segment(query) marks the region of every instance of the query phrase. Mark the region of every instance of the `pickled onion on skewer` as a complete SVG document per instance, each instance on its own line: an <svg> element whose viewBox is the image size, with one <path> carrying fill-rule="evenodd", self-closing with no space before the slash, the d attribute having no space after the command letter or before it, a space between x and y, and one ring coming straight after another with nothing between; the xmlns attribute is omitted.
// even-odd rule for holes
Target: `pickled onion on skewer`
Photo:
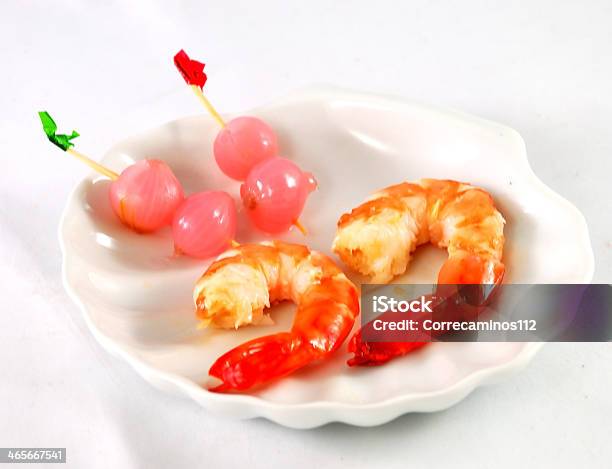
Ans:
<svg viewBox="0 0 612 469"><path fill-rule="evenodd" d="M49 141L59 148L71 154L104 176L112 180L109 191L109 198L113 211L125 225L138 232L152 232L167 225L171 222L173 213L184 198L182 186L166 163L158 160L147 160L139 161L125 169L122 173L118 174L72 148L75 144L71 141L79 135L76 131L72 131L71 135L57 134L57 125L46 111L40 111L39 115L46 135Z"/></svg>
<svg viewBox="0 0 612 469"><path fill-rule="evenodd" d="M207 258L219 254L233 244L236 232L237 218L234 200L224 191L207 191L194 194L186 198L176 211L172 225L173 236L176 252L199 258Z"/></svg>
<svg viewBox="0 0 612 469"><path fill-rule="evenodd" d="M247 116L238 117L226 123L203 93L203 88L207 80L204 70L205 64L189 57L184 50L180 50L174 57L174 63L186 82L191 88L210 114L219 124L221 128L214 142L213 151L217 163L221 170L230 178L241 181L245 180L250 170L258 163L268 158L278 156L277 138L272 128L263 121L255 117Z"/></svg>
<svg viewBox="0 0 612 469"><path fill-rule="evenodd" d="M304 172L294 163L287 159L278 157L266 160L254 167L249 174L245 182L241 185L240 192L244 206L252 222L260 229L269 233L280 233L286 231L293 225L300 227L298 220L309 194L317 188L316 181L311 173Z"/></svg>
<svg viewBox="0 0 612 469"><path fill-rule="evenodd" d="M240 116L226 123L203 93L203 88L208 79L204 71L205 64L189 57L183 49L174 56L174 63L186 82L192 89L221 128L215 139L213 146L214 157L221 171L229 177L239 181L245 181L241 189L243 201L252 220L257 227L270 233L279 233L285 231L294 225L305 235L307 231L298 219L308 194L317 187L312 175L305 176L297 166L284 158L277 158L279 152L276 134L270 126L260 119L250 116ZM262 186L257 186L257 182L267 185L265 195ZM272 162L275 158L280 161Z"/></svg>
<svg viewBox="0 0 612 469"><path fill-rule="evenodd" d="M182 186L170 168L165 162L158 160L141 160L126 168L121 174L118 179L112 182L109 189L109 196L112 208L115 213L125 225L139 232L151 232L170 224L172 220L174 213L184 198Z"/></svg>
<svg viewBox="0 0 612 469"><path fill-rule="evenodd" d="M230 178L240 181L244 181L253 167L262 161L278 155L278 147L276 134L265 122L257 118L249 116L242 116L229 121L225 127L219 131L213 145L214 157L220 169Z"/></svg>

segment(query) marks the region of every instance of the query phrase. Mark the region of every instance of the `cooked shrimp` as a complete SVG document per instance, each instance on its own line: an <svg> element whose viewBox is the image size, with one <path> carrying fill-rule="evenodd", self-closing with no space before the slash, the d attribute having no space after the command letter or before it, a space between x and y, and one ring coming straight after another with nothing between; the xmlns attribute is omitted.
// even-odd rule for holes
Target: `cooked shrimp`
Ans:
<svg viewBox="0 0 612 469"><path fill-rule="evenodd" d="M438 274L438 284L500 284L506 269L501 261L504 242L503 231L505 220L495 207L492 197L485 191L471 185L449 180L424 179L417 183L403 183L389 187L375 194L364 203L340 218L333 249L347 265L364 275L372 277L373 283L387 283L396 275L402 274L408 267L411 253L420 245L429 242L439 247L446 247L449 255ZM348 365L378 365L422 347L427 343L391 342L364 342L360 330L349 341L349 351L355 355L349 360Z"/></svg>
<svg viewBox="0 0 612 469"><path fill-rule="evenodd" d="M367 201L339 219L337 233L333 243L333 249L348 266L364 275L371 277L373 283L387 283L395 276L403 273L407 270L411 254L419 245L429 242L439 247L447 248L449 256L439 272L438 283L450 284L469 283L499 283L506 269L501 261L504 242L503 229L505 220L495 207L492 197L484 190L464 183L448 180L424 179L417 183L403 183L384 189L370 197Z"/></svg>
<svg viewBox="0 0 612 469"><path fill-rule="evenodd" d="M358 290L330 258L305 246L276 241L271 243L243 245L229 251L210 266L198 282L194 293L198 318L221 327L234 327L261 322L266 308L277 302L290 300L298 305L291 331L264 336L247 342L222 355L210 368L209 374L223 381L213 391L243 391L288 374L314 361L325 358L339 347L347 337L359 312Z"/></svg>

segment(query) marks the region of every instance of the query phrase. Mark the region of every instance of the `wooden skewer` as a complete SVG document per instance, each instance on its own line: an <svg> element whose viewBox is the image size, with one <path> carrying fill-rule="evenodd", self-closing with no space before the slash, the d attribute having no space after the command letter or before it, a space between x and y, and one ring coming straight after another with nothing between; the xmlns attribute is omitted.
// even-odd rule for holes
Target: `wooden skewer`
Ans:
<svg viewBox="0 0 612 469"><path fill-rule="evenodd" d="M306 235L307 237L308 233L307 229L303 226L299 220L295 220L293 224L305 237Z"/></svg>
<svg viewBox="0 0 612 469"><path fill-rule="evenodd" d="M196 85L189 85L195 94L203 104L212 116L219 124L223 128L227 125L220 115L205 96L201 88Z"/></svg>
<svg viewBox="0 0 612 469"><path fill-rule="evenodd" d="M117 180L119 178L119 174L109 169L86 156L72 148L68 148L65 152L69 153L77 158L99 173L113 180Z"/></svg>

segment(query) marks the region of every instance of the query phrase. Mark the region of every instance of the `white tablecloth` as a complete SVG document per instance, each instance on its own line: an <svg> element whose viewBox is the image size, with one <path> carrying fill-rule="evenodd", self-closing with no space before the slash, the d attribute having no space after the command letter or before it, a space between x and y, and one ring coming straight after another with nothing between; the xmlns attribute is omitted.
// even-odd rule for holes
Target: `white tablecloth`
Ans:
<svg viewBox="0 0 612 469"><path fill-rule="evenodd" d="M612 5L607 0L510 2L464 1L256 1L63 1L4 2L0 16L1 64L0 125L1 129L0 282L2 307L0 314L0 446L67 447L69 467L89 468L298 467L447 467L452 463L468 468L491 467L603 467L611 461L612 349L608 344L555 344L546 346L526 371L501 384L478 391L451 410L429 415L408 415L379 428L361 429L336 424L309 431L292 431L264 421L233 422L214 417L191 402L166 395L150 387L125 364L107 355L89 334L77 310L62 290L57 227L61 211L72 187L83 177L84 168L48 145L41 132L36 111L48 109L64 129L80 130L79 147L97 156L123 136L201 110L172 67L172 54L181 47L208 61L208 94L222 111L244 110L306 84L324 83L405 96L436 105L455 108L501 122L518 130L525 138L531 163L539 178L576 205L588 219L596 258L595 282L612 281L612 53Z"/></svg>

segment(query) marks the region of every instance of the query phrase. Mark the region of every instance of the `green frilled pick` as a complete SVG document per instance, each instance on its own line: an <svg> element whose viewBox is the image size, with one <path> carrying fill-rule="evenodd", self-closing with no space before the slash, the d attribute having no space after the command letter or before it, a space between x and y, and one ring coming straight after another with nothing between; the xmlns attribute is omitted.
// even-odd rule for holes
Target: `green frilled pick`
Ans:
<svg viewBox="0 0 612 469"><path fill-rule="evenodd" d="M66 151L75 144L70 141L79 136L78 132L72 131L71 135L61 134L56 134L57 129L57 125L46 110L38 113L43 126L43 129L49 140L51 142L58 147L65 151Z"/></svg>

